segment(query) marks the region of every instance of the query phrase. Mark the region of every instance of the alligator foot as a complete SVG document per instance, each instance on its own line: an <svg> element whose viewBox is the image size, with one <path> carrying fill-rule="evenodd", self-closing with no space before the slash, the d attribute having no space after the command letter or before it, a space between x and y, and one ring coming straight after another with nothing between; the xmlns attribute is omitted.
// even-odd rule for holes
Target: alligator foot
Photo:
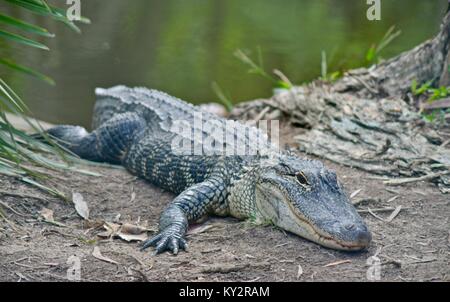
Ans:
<svg viewBox="0 0 450 302"><path fill-rule="evenodd" d="M146 241L144 243L141 250L144 250L151 246L155 246L155 254L161 253L167 250L172 252L175 255L177 255L180 249L187 251L187 243L175 226L170 226L165 229L155 236L150 238Z"/></svg>

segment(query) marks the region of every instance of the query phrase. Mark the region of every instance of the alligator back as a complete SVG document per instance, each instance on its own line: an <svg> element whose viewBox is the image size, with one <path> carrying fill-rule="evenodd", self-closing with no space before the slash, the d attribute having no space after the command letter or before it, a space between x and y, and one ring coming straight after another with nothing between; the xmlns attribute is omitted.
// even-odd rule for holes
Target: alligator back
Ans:
<svg viewBox="0 0 450 302"><path fill-rule="evenodd" d="M258 152L276 151L277 147L269 142L267 134L253 126L228 120L204 111L199 108L160 91L143 88L130 88L123 86L118 86L108 89L96 88L97 101L94 108L93 121L93 129L97 128L116 114L127 112L134 112L140 115L147 123L146 135L163 141L178 139L178 141L185 140L192 141L192 150L202 150L211 154L220 150L226 150L226 155L243 155L243 148L247 149L245 154L254 154L254 150L249 151L250 148L257 148Z"/></svg>

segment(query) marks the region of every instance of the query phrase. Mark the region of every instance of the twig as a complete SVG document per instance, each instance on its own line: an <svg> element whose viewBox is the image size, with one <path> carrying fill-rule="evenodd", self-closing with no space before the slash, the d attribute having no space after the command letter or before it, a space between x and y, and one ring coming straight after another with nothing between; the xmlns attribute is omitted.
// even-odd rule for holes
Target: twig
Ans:
<svg viewBox="0 0 450 302"><path fill-rule="evenodd" d="M10 220L9 221L0 209L0 218L2 218L14 231L18 232L18 230Z"/></svg>
<svg viewBox="0 0 450 302"><path fill-rule="evenodd" d="M389 203L395 200L401 196L397 195L393 197L386 201L386 203Z"/></svg>
<svg viewBox="0 0 450 302"><path fill-rule="evenodd" d="M214 252L218 252L222 251L222 248L213 248L211 249L200 251L202 254L212 253Z"/></svg>
<svg viewBox="0 0 450 302"><path fill-rule="evenodd" d="M358 81L368 90L372 93L376 95L379 94L379 91L374 89L375 88L373 88L367 83L359 77L351 74L349 73L350 76Z"/></svg>
<svg viewBox="0 0 450 302"><path fill-rule="evenodd" d="M377 215L369 208L368 209L368 213L369 213L374 217L382 221L386 221L384 219Z"/></svg>
<svg viewBox="0 0 450 302"><path fill-rule="evenodd" d="M22 217L29 217L32 215L27 215L20 213L19 212L15 210L7 204L2 201L0 201L0 205L6 208L17 215L21 216Z"/></svg>
<svg viewBox="0 0 450 302"><path fill-rule="evenodd" d="M9 196L25 198L30 198L40 200L47 202L48 202L48 200L42 197L41 197L34 195L22 193L17 193L9 192L4 190L0 190L0 194Z"/></svg>
<svg viewBox="0 0 450 302"><path fill-rule="evenodd" d="M400 185L408 183L423 181L429 180L442 176L449 174L450 174L450 170L446 171L428 174L420 177L409 178L393 179L392 179L384 181L384 184L393 186Z"/></svg>
<svg viewBox="0 0 450 302"><path fill-rule="evenodd" d="M19 272L15 272L15 273L19 278L20 279L16 282L21 282L22 278L23 279L27 281L29 281L33 280L27 277L21 273Z"/></svg>
<svg viewBox="0 0 450 302"><path fill-rule="evenodd" d="M289 244L289 242L287 242L285 243L279 244L274 247L276 248L281 247Z"/></svg>
<svg viewBox="0 0 450 302"><path fill-rule="evenodd" d="M201 273L224 273L224 274L232 272L240 271L250 267L258 268L261 267L270 266L270 263L266 262L260 262L262 263L254 264L249 263L239 264L229 264L227 263L210 265L205 267L200 270Z"/></svg>
<svg viewBox="0 0 450 302"><path fill-rule="evenodd" d="M400 195L400 192L397 191L390 188L385 188L386 191L397 195Z"/></svg>
<svg viewBox="0 0 450 302"><path fill-rule="evenodd" d="M370 211L374 213L381 212L388 212L393 211L396 209L392 207L386 207L384 208L378 208L370 209ZM369 213L369 210L357 210L358 213ZM410 207L404 207L401 209L410 209Z"/></svg>
<svg viewBox="0 0 450 302"><path fill-rule="evenodd" d="M255 117L254 122L256 122L256 123L260 121L265 115L266 114L268 113L271 108L272 107L266 107L257 115L259 116Z"/></svg>
<svg viewBox="0 0 450 302"><path fill-rule="evenodd" d="M407 262L407 264L412 264L425 263L432 262L437 260L436 258L424 259L422 259L415 257L407 255L404 255L407 257L411 259L416 260L416 261L411 262Z"/></svg>
<svg viewBox="0 0 450 302"><path fill-rule="evenodd" d="M351 203L355 206L363 202L377 202L381 201L379 199L369 198L363 198L356 200Z"/></svg>
<svg viewBox="0 0 450 302"><path fill-rule="evenodd" d="M351 260L347 260L349 259L345 260L342 260L330 263L323 266L324 267L330 267L340 265L340 264L351 263Z"/></svg>
<svg viewBox="0 0 450 302"><path fill-rule="evenodd" d="M246 282L255 282L259 280L260 279L262 278L260 277L255 278L250 280L243 281Z"/></svg>

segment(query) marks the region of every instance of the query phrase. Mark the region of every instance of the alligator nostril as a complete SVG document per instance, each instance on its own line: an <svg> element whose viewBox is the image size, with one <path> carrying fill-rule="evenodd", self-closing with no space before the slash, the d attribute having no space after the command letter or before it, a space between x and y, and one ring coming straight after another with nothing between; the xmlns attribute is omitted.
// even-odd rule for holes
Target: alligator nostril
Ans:
<svg viewBox="0 0 450 302"><path fill-rule="evenodd" d="M357 236L357 240L361 245L366 247L369 246L370 243L372 239L372 236L370 232L368 231L360 231Z"/></svg>
<svg viewBox="0 0 450 302"><path fill-rule="evenodd" d="M350 230L356 229L354 228L356 227L355 224L350 224L352 223L344 225L345 229Z"/></svg>

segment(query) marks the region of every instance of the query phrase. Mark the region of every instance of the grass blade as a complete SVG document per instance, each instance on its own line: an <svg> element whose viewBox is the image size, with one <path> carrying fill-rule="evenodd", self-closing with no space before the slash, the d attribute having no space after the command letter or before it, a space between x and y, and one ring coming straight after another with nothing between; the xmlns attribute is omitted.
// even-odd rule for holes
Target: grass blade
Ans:
<svg viewBox="0 0 450 302"><path fill-rule="evenodd" d="M35 41L16 34L11 33L6 31L0 30L0 37L22 44L40 49L46 50L50 49L45 45Z"/></svg>
<svg viewBox="0 0 450 302"><path fill-rule="evenodd" d="M0 58L0 64L2 64L11 68L19 72L27 74L39 79L53 86L55 83L53 79L47 76L32 69L16 63L8 59Z"/></svg>
<svg viewBox="0 0 450 302"><path fill-rule="evenodd" d="M54 34L49 33L46 29L26 22L0 13L0 22L4 23L8 25L13 26L27 32L37 34L45 37L49 37L51 38L55 36Z"/></svg>

